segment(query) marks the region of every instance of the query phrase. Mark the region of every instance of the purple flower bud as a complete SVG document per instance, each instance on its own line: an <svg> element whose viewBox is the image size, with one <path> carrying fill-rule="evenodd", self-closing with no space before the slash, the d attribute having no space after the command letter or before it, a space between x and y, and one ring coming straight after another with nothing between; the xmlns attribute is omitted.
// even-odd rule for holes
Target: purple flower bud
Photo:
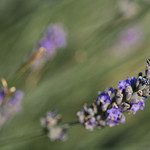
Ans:
<svg viewBox="0 0 150 150"><path fill-rule="evenodd" d="M1 104L3 99L6 92L3 87L0 94L0 104Z"/></svg>
<svg viewBox="0 0 150 150"><path fill-rule="evenodd" d="M13 97L8 99L7 103L9 106L13 106L18 105L18 103L21 99L22 101L23 96L23 92L18 90L18 91L15 92L13 96ZM19 103L19 105L20 105L20 104Z"/></svg>
<svg viewBox="0 0 150 150"><path fill-rule="evenodd" d="M66 44L66 34L64 30L61 26L55 25L54 25L50 27L47 32L47 37L49 40L54 42L57 47L61 47L60 48L65 46Z"/></svg>
<svg viewBox="0 0 150 150"><path fill-rule="evenodd" d="M118 84L118 89L122 91L123 90L124 90L129 86L131 86L131 82L129 77L127 77L127 79L122 81L121 79Z"/></svg>
<svg viewBox="0 0 150 150"><path fill-rule="evenodd" d="M47 30L44 38L40 43L40 47L44 47L46 51L47 54L51 54L56 48L63 48L66 44L66 34L64 30L61 26L55 25L50 26Z"/></svg>
<svg viewBox="0 0 150 150"><path fill-rule="evenodd" d="M106 93L99 93L98 98L97 96L97 101L98 105L100 103L102 103L102 105L106 105L104 104L112 102L111 101L111 99L108 93L104 92Z"/></svg>
<svg viewBox="0 0 150 150"><path fill-rule="evenodd" d="M94 117L91 118L91 119L85 122L85 128L88 130L92 131L97 124L97 123Z"/></svg>
<svg viewBox="0 0 150 150"><path fill-rule="evenodd" d="M114 120L118 120L119 116L122 114L122 110L121 109L114 106L112 108L107 110L108 115L108 119Z"/></svg>
<svg viewBox="0 0 150 150"><path fill-rule="evenodd" d="M135 77L132 77L131 80L131 84L132 86L136 84L137 80Z"/></svg>
<svg viewBox="0 0 150 150"><path fill-rule="evenodd" d="M137 114L136 113L139 109L143 110L145 105L144 101L140 101L138 102L133 104L130 110L133 110L133 114Z"/></svg>
<svg viewBox="0 0 150 150"><path fill-rule="evenodd" d="M48 41L50 40L46 38L44 39L40 42L40 47L46 48L45 49L47 54L51 54L55 49L56 48L55 43Z"/></svg>

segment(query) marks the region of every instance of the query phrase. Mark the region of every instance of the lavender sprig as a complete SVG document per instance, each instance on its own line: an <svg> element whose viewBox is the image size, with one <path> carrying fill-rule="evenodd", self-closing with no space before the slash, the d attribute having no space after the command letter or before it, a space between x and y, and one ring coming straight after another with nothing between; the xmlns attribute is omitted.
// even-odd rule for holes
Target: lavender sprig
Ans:
<svg viewBox="0 0 150 150"><path fill-rule="evenodd" d="M130 79L128 76L126 80L120 80L118 84L118 88L116 89L112 88L107 89L103 92L99 92L98 95L97 99L90 105L85 104L82 110L77 112L77 114L78 120L76 121L62 124L61 121L61 115L57 115L57 111L48 112L45 118L41 118L41 125L44 130L37 134L40 136L44 134L42 133L46 133L51 141L58 140L64 141L66 139L67 135L67 129L72 126L80 123L81 124L88 130L93 131L95 127L102 128L107 126L112 127L120 124L121 123L125 123L125 118L124 113L129 112L129 113L133 112L133 114L137 114L136 113L139 109L143 110L145 105L145 101L150 95L150 84L149 82L150 78L149 74L150 70L150 59L147 59L147 65L145 71L145 76L143 77L141 71L138 75L137 78L133 77ZM7 101L6 105L11 105L16 103L20 97L21 93L15 95L13 100L9 99ZM1 92L1 96L4 101L6 87L7 83L3 80L2 79L3 87L3 88ZM8 91L12 91L12 89Z"/></svg>
<svg viewBox="0 0 150 150"><path fill-rule="evenodd" d="M14 115L18 113L22 110L22 104L21 104L23 97L23 92L18 90L16 92L16 88L14 87L10 87L12 88L8 89L6 80L3 77L2 82L2 89L0 93L0 128L2 128L5 124L9 122Z"/></svg>
<svg viewBox="0 0 150 150"><path fill-rule="evenodd" d="M96 100L90 105L85 104L82 110L77 113L77 116L80 123L88 130L93 130L96 126L100 128L107 126L111 126L110 127L118 125L125 122L125 118L124 113L127 112L133 112L133 114L137 114L136 113L139 109L143 110L145 105L145 101L150 95L150 86L149 82L150 78L150 59L147 59L147 64L144 78L140 72L137 77L138 78L132 77L131 80L128 76L126 80L120 80L118 84L118 88L117 89L111 88L110 89L106 89L105 92L99 92L99 94Z"/></svg>
<svg viewBox="0 0 150 150"><path fill-rule="evenodd" d="M130 79L128 76L126 80L120 80L118 84L117 89L111 87L111 88L107 89L103 92L99 92L96 100L90 105L86 104L84 105L82 110L77 112L78 121L66 123L67 124L60 124L60 115L56 115L56 111L47 113L47 114L46 118L42 118L41 120L41 124L43 128L47 131L48 135L48 136L52 141L57 140L63 140L65 139L67 134L67 130L70 126L78 124L82 124L87 130L92 131L93 131L95 127L102 128L107 126L112 127L120 124L121 123L125 123L125 118L124 113L129 113L133 112L133 114L137 114L136 113L139 109L143 110L145 106L145 101L150 95L150 86L149 82L150 78L150 59L147 59L147 65L145 71L145 76L143 77L141 72L138 74L137 78L133 77Z"/></svg>
<svg viewBox="0 0 150 150"><path fill-rule="evenodd" d="M64 29L61 25L53 24L51 25L47 28L47 29L43 38L39 43L38 46L38 48L41 47L45 49L45 54L43 55L32 64L32 70L40 70L45 64L45 63L55 55L57 49L61 49L65 47L66 45L66 37L67 35Z"/></svg>

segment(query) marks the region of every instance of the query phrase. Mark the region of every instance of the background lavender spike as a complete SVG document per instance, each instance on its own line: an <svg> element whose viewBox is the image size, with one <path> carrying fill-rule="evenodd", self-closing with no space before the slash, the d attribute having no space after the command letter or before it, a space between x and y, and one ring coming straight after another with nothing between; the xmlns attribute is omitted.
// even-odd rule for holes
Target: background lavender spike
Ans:
<svg viewBox="0 0 150 150"><path fill-rule="evenodd" d="M2 105L0 107L0 128L1 128L11 120L11 118L22 110L22 106L23 92L19 90L17 91L12 95L6 98Z"/></svg>
<svg viewBox="0 0 150 150"><path fill-rule="evenodd" d="M61 123L60 125L61 120L61 116L58 114L57 116L57 111L51 111L53 112L48 112L45 118L41 118L41 125L44 129L44 132L45 130L48 136L51 141L59 140L63 141L66 140L67 136L67 131L68 125L66 124L62 125Z"/></svg>
<svg viewBox="0 0 150 150"><path fill-rule="evenodd" d="M43 47L45 50L46 51L44 55L42 56L37 60L33 63L32 68L34 70L40 70L49 59L54 58L52 57L56 54L56 50L59 49L61 49L65 47L66 46L66 42L67 34L63 26L61 25L55 24L53 24L49 26L45 32L45 34L43 38L39 43L37 48Z"/></svg>

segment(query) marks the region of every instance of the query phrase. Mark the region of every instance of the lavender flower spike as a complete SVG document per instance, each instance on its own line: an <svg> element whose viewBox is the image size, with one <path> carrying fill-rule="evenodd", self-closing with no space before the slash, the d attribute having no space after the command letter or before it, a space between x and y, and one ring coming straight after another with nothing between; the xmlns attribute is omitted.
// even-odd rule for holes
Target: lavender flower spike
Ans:
<svg viewBox="0 0 150 150"><path fill-rule="evenodd" d="M54 53L52 52L56 50L54 49L61 48L65 47L66 43L66 33L63 28L62 26L59 26L55 24L53 25L52 25L49 27L48 28L45 34L45 36L41 41L39 45L41 47L45 48L46 52L46 55L51 55L51 53Z"/></svg>
<svg viewBox="0 0 150 150"><path fill-rule="evenodd" d="M64 29L61 25L53 24L48 27L42 40L39 42L38 47L39 48L41 47L45 49L45 54L43 55L37 60L33 63L32 68L34 70L40 70L48 60L52 58L55 54L57 49L64 48L66 45L66 39L67 35Z"/></svg>
<svg viewBox="0 0 150 150"><path fill-rule="evenodd" d="M14 115L18 113L22 110L22 104L21 104L23 97L23 92L19 90L15 91L16 90L15 87L10 87L12 88L8 89L6 80L4 79L2 79L2 83L3 87L2 88L2 92L0 94L1 101L0 110L0 128L2 128L5 124L9 122Z"/></svg>
<svg viewBox="0 0 150 150"><path fill-rule="evenodd" d="M104 91L106 92L99 92L99 94L96 100L90 105L84 105L83 109L77 113L77 116L80 123L88 130L93 130L96 126L100 128L107 126L111 126L110 127L118 125L125 122L125 117L123 113L128 112L133 112L133 114L137 114L136 113L139 109L143 110L145 105L145 101L150 95L150 85L149 81L150 77L149 75L150 67L150 59L147 59L147 63L148 63L145 70L146 70L146 74L143 78L142 73L138 74L137 78L133 77L130 79L128 76L126 80L120 80L118 84L118 88L117 89L113 89L111 88Z"/></svg>

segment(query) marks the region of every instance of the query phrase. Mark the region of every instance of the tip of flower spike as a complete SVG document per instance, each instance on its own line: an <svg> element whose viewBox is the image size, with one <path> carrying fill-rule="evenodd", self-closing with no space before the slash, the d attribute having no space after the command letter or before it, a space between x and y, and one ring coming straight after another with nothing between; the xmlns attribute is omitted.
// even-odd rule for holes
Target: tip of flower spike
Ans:
<svg viewBox="0 0 150 150"><path fill-rule="evenodd" d="M148 64L149 66L150 64L150 59L146 59L146 60Z"/></svg>
<svg viewBox="0 0 150 150"><path fill-rule="evenodd" d="M66 33L64 29L61 25L54 24L54 25L49 26L47 29L44 37L40 42L39 46L45 48L46 52L46 54L50 55L52 55L50 54L54 52L56 48L61 48L65 47L66 43Z"/></svg>
<svg viewBox="0 0 150 150"><path fill-rule="evenodd" d="M141 71L138 75L138 76L142 76L142 72Z"/></svg>

